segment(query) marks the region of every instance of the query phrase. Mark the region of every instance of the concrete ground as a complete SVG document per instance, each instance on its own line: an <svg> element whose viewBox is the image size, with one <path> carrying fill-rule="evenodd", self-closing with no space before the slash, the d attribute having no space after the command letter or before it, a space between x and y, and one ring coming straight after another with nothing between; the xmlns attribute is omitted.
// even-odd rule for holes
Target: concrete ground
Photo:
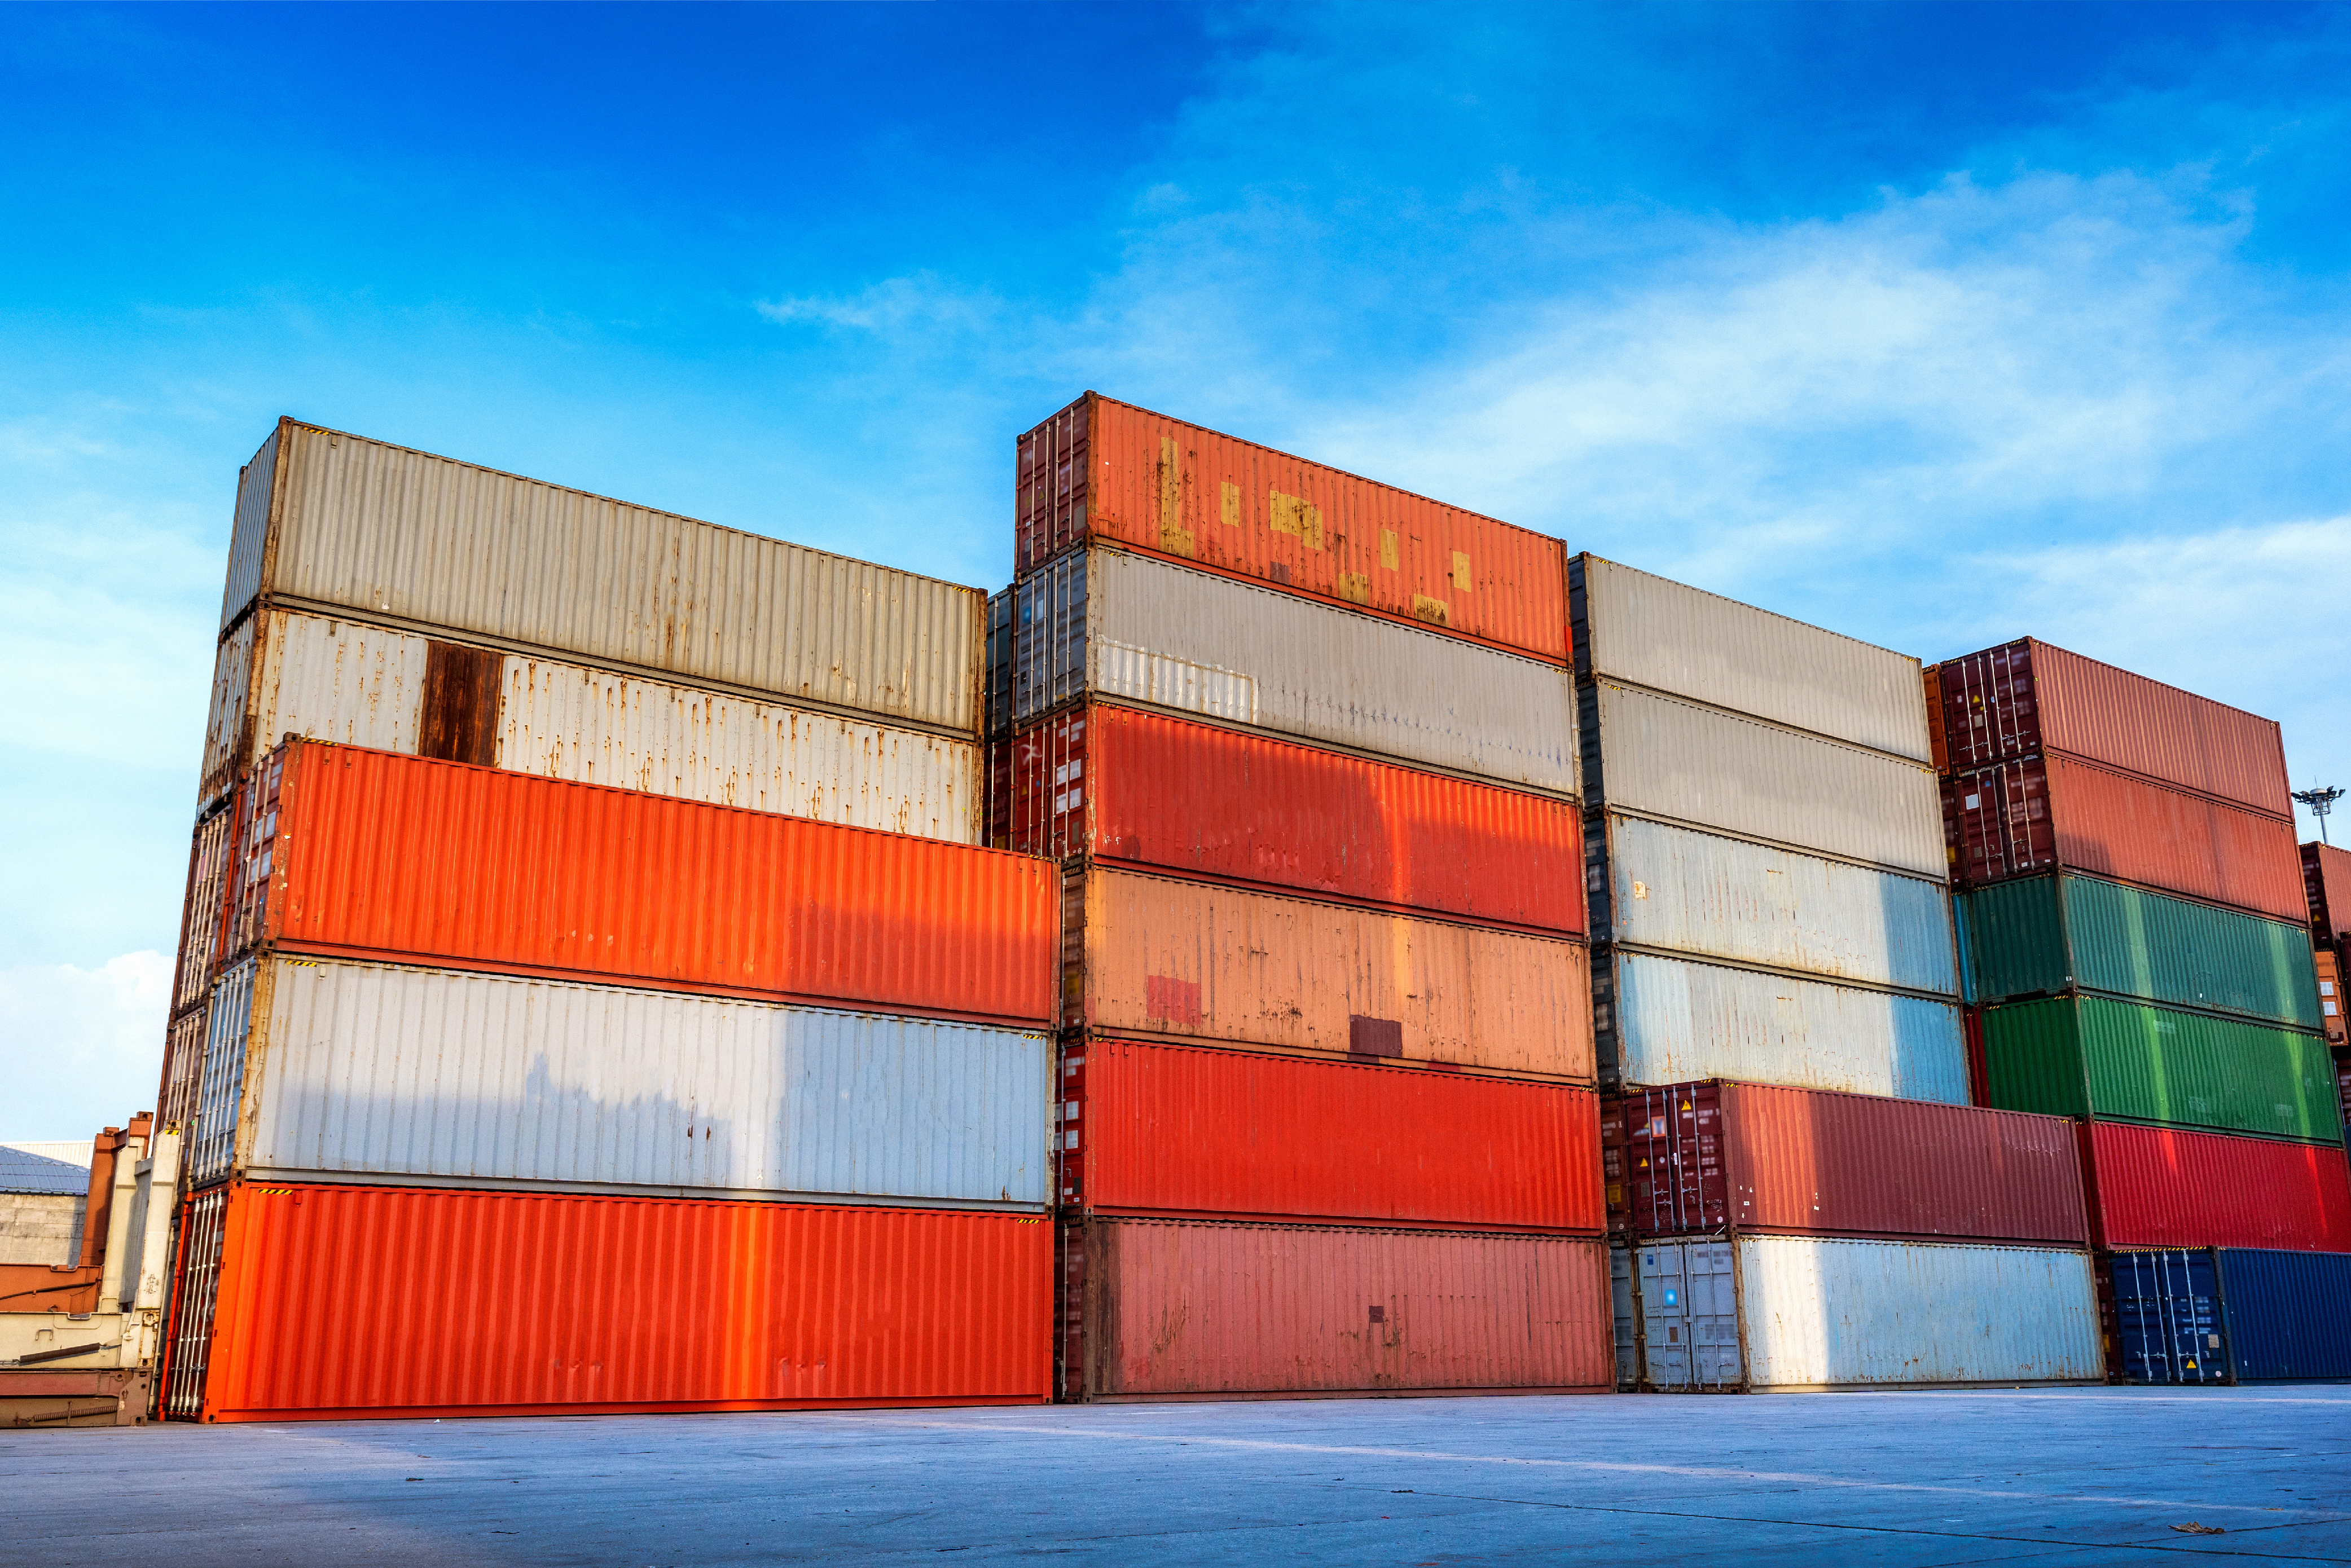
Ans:
<svg viewBox="0 0 2351 1568"><path fill-rule="evenodd" d="M1253 1403L873 1413L628 1417L149 1428L0 1434L0 1532L8 1562L44 1564L696 1564L975 1562L1063 1556L1077 1563L1473 1564L1727 1560L1728 1563L2092 1564L2195 1555L2351 1563L2351 1386L2176 1391L2106 1389L1749 1397L1623 1397Z"/></svg>

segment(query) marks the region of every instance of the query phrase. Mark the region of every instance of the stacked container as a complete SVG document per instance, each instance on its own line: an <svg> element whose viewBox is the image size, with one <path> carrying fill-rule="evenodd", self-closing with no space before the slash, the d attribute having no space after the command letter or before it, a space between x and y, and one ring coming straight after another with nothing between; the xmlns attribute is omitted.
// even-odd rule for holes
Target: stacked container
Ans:
<svg viewBox="0 0 2351 1568"><path fill-rule="evenodd" d="M2077 1210L2022 1218L1976 1212L1965 1195L2051 1179L2047 1129L1972 1114L1956 950L1918 661L1587 555L1569 563L1583 753L1596 1023L1603 1082L1618 1092L1603 1116L1613 1219L1628 1246L1615 1260L1620 1380L1671 1390L2074 1379L2095 1375L2089 1271ZM1774 1208L1700 1201L1728 1137L1805 1194ZM1840 1204L1827 1196L1828 1169L1847 1170L1900 1212ZM2011 1169L2013 1137L2034 1147L2032 1161ZM1913 1158L1929 1145L1941 1151L1931 1169Z"/></svg>
<svg viewBox="0 0 2351 1568"><path fill-rule="evenodd" d="M2351 1002L2342 988L2351 968L2345 961L2351 953L2351 851L2337 850L2324 843L2301 845L2302 867L2318 985L2323 1028L2334 1064L2338 1100L2346 1127L2351 1127Z"/></svg>
<svg viewBox="0 0 2351 1568"><path fill-rule="evenodd" d="M1010 635L990 690L1009 710L990 770L998 841L1062 866L1060 1391L1071 1400L1604 1387L1610 1380L1572 695L1560 546L1520 529L1090 394L1020 440Z"/></svg>
<svg viewBox="0 0 2351 1568"><path fill-rule="evenodd" d="M195 1419L1036 1401L1050 1396L1048 1125L1057 896L1050 866L979 846L981 599L977 592L287 421L242 474L165 1080L165 1116L189 1135L164 1411Z"/></svg>
<svg viewBox="0 0 2351 1568"><path fill-rule="evenodd" d="M2351 1251L2351 1187L2292 815L2277 724L2029 639L1943 663L1929 680L1948 846L1955 870L1988 1093L1993 1105L2079 1119L2095 1238L2111 1251L2118 1314L2138 1275L2124 1250L2157 1248ZM2179 1357L2126 1351L2118 1315L2113 1363L2126 1376L2156 1376Z"/></svg>

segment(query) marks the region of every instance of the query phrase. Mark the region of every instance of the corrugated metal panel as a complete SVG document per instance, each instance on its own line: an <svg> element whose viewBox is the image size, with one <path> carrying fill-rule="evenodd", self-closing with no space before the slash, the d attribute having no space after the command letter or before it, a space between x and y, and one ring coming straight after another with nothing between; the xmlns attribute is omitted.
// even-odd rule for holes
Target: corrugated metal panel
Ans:
<svg viewBox="0 0 2351 1568"><path fill-rule="evenodd" d="M217 1295L229 1191L225 1186L194 1194L184 1201L178 1227L178 1250L173 1271L172 1328L168 1339L160 1411L167 1418L195 1419L202 1410L216 1314Z"/></svg>
<svg viewBox="0 0 2351 1568"><path fill-rule="evenodd" d="M1959 1007L1954 1004L1761 971L1620 951L1612 957L1614 998L1595 998L1595 1007L1612 1012L1601 1027L1615 1031L1618 1081L1628 1087L1726 1078L1959 1104L1967 1103L1967 1070Z"/></svg>
<svg viewBox="0 0 2351 1568"><path fill-rule="evenodd" d="M2071 996L1991 1007L1981 1014L1989 1079L1994 1105L2061 1116L2093 1116L2324 1142L2342 1140L2333 1063L2323 1037L2268 1025L2099 997Z"/></svg>
<svg viewBox="0 0 2351 1568"><path fill-rule="evenodd" d="M2342 987L2341 964L2335 954L2328 950L2319 950L2313 953L2325 1038L2331 1048L2341 1050L2346 1044L2345 999Z"/></svg>
<svg viewBox="0 0 2351 1568"><path fill-rule="evenodd" d="M1593 691L1600 774L1586 781L1594 804L1938 878L1948 870L1936 775L1928 766L1603 681Z"/></svg>
<svg viewBox="0 0 2351 1568"><path fill-rule="evenodd" d="M2351 1174L2343 1147L2097 1121L2085 1128L2101 1247L2237 1246L2320 1251L2351 1251Z"/></svg>
<svg viewBox="0 0 2351 1568"><path fill-rule="evenodd" d="M215 670L209 695L204 750L199 773L199 803L211 803L235 784L236 774L253 753L253 730L246 721L260 618L250 616L222 639L215 653Z"/></svg>
<svg viewBox="0 0 2351 1568"><path fill-rule="evenodd" d="M232 1190L204 1419L235 1420L971 1403L1039 1403L1050 1397L1050 1225L1039 1217L999 1213L334 1186L237 1187Z"/></svg>
<svg viewBox="0 0 2351 1568"><path fill-rule="evenodd" d="M1587 554L1572 557L1568 569L1578 638L1580 672L1688 699L1921 763L1931 763L1920 660Z"/></svg>
<svg viewBox="0 0 2351 1568"><path fill-rule="evenodd" d="M1040 1033L445 971L275 958L270 1009L245 1051L250 1087L235 1140L237 1172L300 1173L661 1187L957 1203L1047 1204L1051 1042Z"/></svg>
<svg viewBox="0 0 2351 1568"><path fill-rule="evenodd" d="M1760 1389L1992 1382L2008 1383L2097 1381L2104 1375L2091 1260L2081 1251L1952 1243L1752 1235L1734 1241L1746 1386ZM1650 1252L1722 1247L1719 1242L1669 1241L1643 1243L1643 1303L1654 1383L1657 1381L1656 1345L1669 1309L1649 1307Z"/></svg>
<svg viewBox="0 0 2351 1568"><path fill-rule="evenodd" d="M1008 587L987 597L985 685L986 733L991 741L1008 737L1013 726L1012 683L1014 589Z"/></svg>
<svg viewBox="0 0 2351 1568"><path fill-rule="evenodd" d="M183 1010L202 1001L208 988L221 935L222 912L234 850L235 812L225 806L200 819L193 833L190 868L176 958L172 1010Z"/></svg>
<svg viewBox="0 0 2351 1568"><path fill-rule="evenodd" d="M2240 1382L2351 1378L2351 1254L2224 1248L2218 1254L2220 1294L2227 1324L2227 1345L2233 1374Z"/></svg>
<svg viewBox="0 0 2351 1568"><path fill-rule="evenodd" d="M210 1004L206 1001L175 1016L167 1026L163 1065L158 1096L158 1127L192 1129L195 1116L209 1033Z"/></svg>
<svg viewBox="0 0 2351 1568"><path fill-rule="evenodd" d="M193 1133L186 1136L186 1183L191 1189L221 1180L229 1174L234 1159L238 1123L246 1088L246 1048L254 1012L267 1010L266 988L258 961L250 959L228 968L214 986L208 1014L203 1065L197 1088ZM256 990L262 992L256 1010Z"/></svg>
<svg viewBox="0 0 2351 1568"><path fill-rule="evenodd" d="M1515 1234L1284 1226L1133 1219L1098 1219L1063 1228L1065 1398L1115 1398L1518 1388L1604 1391L1611 1386L1611 1333L1604 1241Z"/></svg>
<svg viewBox="0 0 2351 1568"><path fill-rule="evenodd" d="M2103 1274L2113 1301L2112 1358L2122 1379L2135 1384L2201 1385L2229 1382L2231 1375L2214 1252L2208 1249L2127 1250L2110 1253L2102 1261Z"/></svg>
<svg viewBox="0 0 2351 1568"><path fill-rule="evenodd" d="M1941 882L1862 867L1788 850L1606 813L1609 932L1614 940L1855 981L1957 995L1959 981L1949 895Z"/></svg>
<svg viewBox="0 0 2351 1568"><path fill-rule="evenodd" d="M289 422L282 419L251 460L241 471L235 501L220 627L225 632L258 591L263 578L276 496L279 450Z"/></svg>
<svg viewBox="0 0 2351 1568"><path fill-rule="evenodd" d="M1412 770L1257 735L1123 708L1091 704L1059 713L1022 732L1012 742L1008 809L1009 847L1061 857L1079 856L1392 908L1575 934L1585 925L1581 816L1573 802Z"/></svg>
<svg viewBox="0 0 2351 1568"><path fill-rule="evenodd" d="M1599 1232L1605 1222L1598 1179L1596 1096L1579 1087L1096 1038L1075 1043L1063 1055L1060 1204L1068 1209Z"/></svg>
<svg viewBox="0 0 2351 1568"><path fill-rule="evenodd" d="M206 740L201 795L209 800L229 790L256 759L289 735L415 754L430 643L423 637L364 624L264 609L244 624L222 649ZM232 649L241 649L238 670L230 669Z"/></svg>
<svg viewBox="0 0 2351 1568"><path fill-rule="evenodd" d="M2074 987L2181 1007L2220 1010L2318 1031L2323 1023L2305 928L2069 873L2058 873L1966 891L1959 896L1978 999L1987 1002L2058 992Z"/></svg>
<svg viewBox="0 0 2351 1568"><path fill-rule="evenodd" d="M658 671L978 738L984 599L979 591L350 435L288 422L280 429L281 496L265 571L232 567L232 599L242 580L288 607L349 608L366 618L456 630L514 648L578 655L591 663Z"/></svg>
<svg viewBox="0 0 2351 1568"><path fill-rule="evenodd" d="M1342 602L1563 663L1568 658L1562 545L1551 537L1091 393L1018 441L1017 571L1026 574L1064 550L1095 540L1278 585L1290 593Z"/></svg>
<svg viewBox="0 0 2351 1568"><path fill-rule="evenodd" d="M445 965L595 976L768 999L852 1002L892 1011L1042 1023L1052 1021L1058 890L1050 863L1000 852L383 753L298 742L283 749L274 840L266 879L245 884L268 889L264 919L243 908L233 928L251 940L311 951L401 958ZM259 812L271 810L266 774L252 789Z"/></svg>
<svg viewBox="0 0 2351 1568"><path fill-rule="evenodd" d="M1014 699L1018 721L1025 724L1068 701L1092 695L1565 795L1576 792L1576 724L1572 675L1557 667L1209 574L1118 551L1092 550L1065 556L1017 586Z"/></svg>
<svg viewBox="0 0 2351 1568"><path fill-rule="evenodd" d="M2351 934L2351 851L2336 850L2326 843L2301 845L2306 907L2316 943L2331 947Z"/></svg>
<svg viewBox="0 0 2351 1568"><path fill-rule="evenodd" d="M2062 867L2297 921L2307 918L2303 872L2290 821L2057 755L2020 761L1943 780L1941 787L1947 835L1961 885L1982 885Z"/></svg>
<svg viewBox="0 0 2351 1568"><path fill-rule="evenodd" d="M1938 671L1949 771L1964 772L2046 752L2063 753L2251 806L2290 821L2293 814L2278 723L2039 641L2024 639L1945 662Z"/></svg>
<svg viewBox="0 0 2351 1568"><path fill-rule="evenodd" d="M1201 1042L1296 1051L1395 1057L1591 1083L1593 1072L1587 950L1572 940L1416 919L1396 914L1096 867L1071 875L1063 979L1065 1024Z"/></svg>
<svg viewBox="0 0 2351 1568"><path fill-rule="evenodd" d="M1701 1083L1627 1094L1622 1101L1624 1203L1632 1233L1646 1236L1740 1231L1834 1234L1930 1240L1958 1238L2087 1245L2087 1225L2075 1129L2062 1117L1885 1097L1736 1083Z"/></svg>

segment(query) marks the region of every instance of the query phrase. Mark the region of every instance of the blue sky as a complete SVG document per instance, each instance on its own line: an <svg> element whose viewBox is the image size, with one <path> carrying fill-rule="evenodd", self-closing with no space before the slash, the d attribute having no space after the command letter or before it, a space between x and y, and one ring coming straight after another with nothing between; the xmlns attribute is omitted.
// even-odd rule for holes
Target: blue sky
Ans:
<svg viewBox="0 0 2351 1568"><path fill-rule="evenodd" d="M1932 659L2030 632L2282 719L2295 778L2351 782L2341 707L2351 599L2351 10L2286 5L1748 5L1702 6L12 6L0 42L0 518L10 722L2 727L14 895L0 909L0 1022L10 1075L0 1137L74 1137L151 1102L235 471L280 412L980 585L1008 576L1011 438L1088 386L1518 521L1592 550Z"/></svg>

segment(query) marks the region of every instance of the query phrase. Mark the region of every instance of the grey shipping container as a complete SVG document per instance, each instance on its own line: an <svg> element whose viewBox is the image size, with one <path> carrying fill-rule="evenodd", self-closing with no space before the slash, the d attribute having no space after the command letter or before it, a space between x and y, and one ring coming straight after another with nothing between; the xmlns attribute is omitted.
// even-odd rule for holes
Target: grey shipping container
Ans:
<svg viewBox="0 0 2351 1568"><path fill-rule="evenodd" d="M1587 554L1570 558L1571 610L1578 675L1646 688L1924 763L1932 761L1920 660Z"/></svg>
<svg viewBox="0 0 2351 1568"><path fill-rule="evenodd" d="M1645 1242L1635 1249L1634 1285L1645 1386L1661 1391L1750 1391L2097 1382L2103 1367L2091 1258L2083 1251L1972 1244L1771 1235Z"/></svg>
<svg viewBox="0 0 2351 1568"><path fill-rule="evenodd" d="M575 655L585 661L978 738L984 595L971 588L286 419L242 473L220 626L226 634L256 601L420 630L442 628L510 650Z"/></svg>
<svg viewBox="0 0 2351 1568"><path fill-rule="evenodd" d="M1015 613L1013 698L1018 722L1026 723L1064 703L1092 695L1562 795L1576 790L1574 692L1571 674L1562 669L1389 620L1150 558L1094 548L1064 556L1018 584Z"/></svg>

